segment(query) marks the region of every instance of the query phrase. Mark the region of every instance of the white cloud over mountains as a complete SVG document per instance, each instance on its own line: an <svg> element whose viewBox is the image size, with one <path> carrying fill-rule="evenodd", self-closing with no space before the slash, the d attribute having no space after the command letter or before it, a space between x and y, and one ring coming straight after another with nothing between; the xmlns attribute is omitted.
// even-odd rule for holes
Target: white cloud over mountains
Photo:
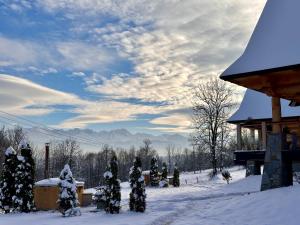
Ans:
<svg viewBox="0 0 300 225"><path fill-rule="evenodd" d="M240 54L245 46L266 0L241 1L237 0L159 0L155 1L139 0L39 0L36 4L49 13L55 14L59 12L69 19L75 21L69 31L81 34L87 34L89 40L88 44L82 41L74 40L56 43L51 48L55 50L56 56L48 48L35 44L0 37L0 52L5 54L0 55L0 66L22 65L31 65L38 64L41 57L48 63L47 67L56 68L66 67L85 80L87 91L106 95L106 100L97 102L84 101L77 96L70 95L77 106L72 112L80 114L63 122L61 127L83 127L92 123L134 120L138 114L160 114L164 116L148 121L154 125L158 125L154 129L171 132L189 131L189 115L184 112L173 112L177 110L190 108L191 89L198 83L212 76L216 76ZM133 63L133 71L129 74L105 74L98 72L108 65L112 66L116 57L125 57ZM119 102L129 98L138 99L142 102L164 102L164 105L151 105ZM96 22L107 16L116 17L118 22L98 26ZM115 49L119 56L111 53L106 49ZM6 45L12 46L15 51L7 51ZM79 72L85 70L95 71L91 74ZM36 105L40 101L38 97Z"/></svg>

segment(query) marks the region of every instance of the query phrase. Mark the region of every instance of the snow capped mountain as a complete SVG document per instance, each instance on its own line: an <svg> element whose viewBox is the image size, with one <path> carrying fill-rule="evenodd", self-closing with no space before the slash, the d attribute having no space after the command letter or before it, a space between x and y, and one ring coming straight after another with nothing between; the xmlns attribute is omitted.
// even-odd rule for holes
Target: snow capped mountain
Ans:
<svg viewBox="0 0 300 225"><path fill-rule="evenodd" d="M32 128L24 128L25 132L29 140L35 145L39 146L39 147L44 145L44 143L49 142L53 140L63 140L68 138L72 138L77 140L80 144L81 148L85 151L96 151L100 149L105 143L115 148L124 148L128 149L133 146L137 148L143 145L143 140L148 139L152 141L152 147L161 153L163 153L168 145L172 145L178 148L184 148L190 146L188 139L189 138L179 134L171 134L155 135L144 133L136 133L134 134L125 129L117 129L109 131L96 131L89 129L83 129L55 130L47 130L36 127Z"/></svg>

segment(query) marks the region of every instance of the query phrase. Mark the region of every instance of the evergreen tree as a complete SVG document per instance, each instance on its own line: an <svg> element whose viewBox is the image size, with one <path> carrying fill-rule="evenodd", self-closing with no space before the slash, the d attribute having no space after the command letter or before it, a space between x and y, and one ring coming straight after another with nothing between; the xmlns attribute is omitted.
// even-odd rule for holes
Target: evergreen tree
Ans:
<svg viewBox="0 0 300 225"><path fill-rule="evenodd" d="M227 170L223 170L222 173L223 180L226 180L227 184L229 184L229 182L232 178L230 172Z"/></svg>
<svg viewBox="0 0 300 225"><path fill-rule="evenodd" d="M167 164L164 162L162 165L162 176L161 180L159 184L160 187L168 187L169 183L168 185L168 180L167 175L168 177L168 171Z"/></svg>
<svg viewBox="0 0 300 225"><path fill-rule="evenodd" d="M106 184L104 192L105 200L106 204L105 208L106 212L108 212L112 214L117 213L119 213L120 209L121 194L120 189L120 181L118 178L118 165L117 158L115 155L111 158L110 165L107 169L107 170L104 174Z"/></svg>
<svg viewBox="0 0 300 225"><path fill-rule="evenodd" d="M146 199L145 187L144 178L142 174L142 169L141 161L139 157L136 157L133 167L131 167L129 175L130 177L130 185L132 189L131 193L130 194L130 199L129 206L131 211L142 212L144 212L146 208L146 203L145 199Z"/></svg>
<svg viewBox="0 0 300 225"><path fill-rule="evenodd" d="M5 152L5 160L3 164L3 168L1 176L0 185L0 209L4 210L5 213L9 213L11 211L9 210L13 208L13 203L12 199L15 194L15 171L17 164L17 158L15 150L11 147L9 147Z"/></svg>
<svg viewBox="0 0 300 225"><path fill-rule="evenodd" d="M80 210L78 206L79 204L77 192L76 183L75 179L73 177L72 173L68 164L66 164L60 174L60 180L59 184L60 190L59 197L58 201L60 210L63 215L64 216L81 215Z"/></svg>
<svg viewBox="0 0 300 225"><path fill-rule="evenodd" d="M177 165L175 165L173 175L173 186L175 187L179 187L180 185L179 173L179 169L178 169Z"/></svg>
<svg viewBox="0 0 300 225"><path fill-rule="evenodd" d="M34 181L34 173L35 169L34 160L32 156L32 149L26 141L22 140L19 145L19 149L21 150L21 156L17 156L17 165L15 173L15 195L13 196L14 206L15 210L22 212L29 212L35 210L34 201L33 191Z"/></svg>
<svg viewBox="0 0 300 225"><path fill-rule="evenodd" d="M151 186L158 186L159 184L158 168L158 165L156 157L153 157L151 160L150 176L150 180Z"/></svg>

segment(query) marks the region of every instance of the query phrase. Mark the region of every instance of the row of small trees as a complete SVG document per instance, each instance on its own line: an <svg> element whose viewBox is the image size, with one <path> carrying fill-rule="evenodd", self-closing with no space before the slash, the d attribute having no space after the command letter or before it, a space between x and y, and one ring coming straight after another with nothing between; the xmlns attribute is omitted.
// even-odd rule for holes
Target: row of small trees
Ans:
<svg viewBox="0 0 300 225"><path fill-rule="evenodd" d="M151 160L150 177L150 182L151 186L155 187L157 186L164 187L168 187L169 183L168 178L168 168L166 163L164 162L163 161L162 167L161 180L160 178L158 168L158 163L157 158L153 157ZM179 171L177 166L175 164L173 175L173 186L175 187L179 187L180 183L179 178Z"/></svg>
<svg viewBox="0 0 300 225"><path fill-rule="evenodd" d="M26 141L21 141L19 145L20 155L17 155L16 151L11 147L7 148L5 152L5 159L1 176L0 183L0 209L4 210L5 213L8 213L12 211L29 212L35 209L34 202L33 190L34 180L34 161L32 155L32 149Z"/></svg>
<svg viewBox="0 0 300 225"><path fill-rule="evenodd" d="M12 211L29 212L35 210L33 193L34 179L34 161L32 155L32 150L28 143L21 141L19 148L20 156L16 152L11 146L5 152L5 160L1 177L0 186L0 208L7 213ZM60 189L60 193L58 197L58 201L61 212L66 216L71 215L76 215L80 214L78 198L76 190L76 183L71 171L69 165L65 165L60 174L60 180L59 185ZM104 175L105 181L105 186L102 195L105 202L105 210L109 213L119 213L120 208L121 194L120 180L118 178L118 161L116 155L113 155ZM133 165L130 169L129 176L129 180L131 188L129 207L131 211L144 212L146 207L146 198L144 177L142 174L142 163L140 158L136 157ZM168 186L168 182L167 178L168 172L166 163L163 163L161 178L160 181L157 160L154 156L151 161L150 181L152 186L159 186L164 187ZM174 186L179 186L179 170L175 166L174 173Z"/></svg>

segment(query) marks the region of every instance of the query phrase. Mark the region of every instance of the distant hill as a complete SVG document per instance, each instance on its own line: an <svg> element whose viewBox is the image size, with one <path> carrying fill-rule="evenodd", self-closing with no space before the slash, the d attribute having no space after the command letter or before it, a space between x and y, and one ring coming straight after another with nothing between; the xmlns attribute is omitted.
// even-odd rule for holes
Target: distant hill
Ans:
<svg viewBox="0 0 300 225"><path fill-rule="evenodd" d="M37 127L32 128L26 128L24 129L27 136L34 144L40 147L44 145L44 143L49 142L52 140L63 140L69 137L72 138L77 139L80 143L81 148L85 151L96 151L102 147L100 143L109 145L115 147L126 148L128 149L133 146L137 148L143 145L143 140L150 139L154 148L161 153L163 153L168 145L173 145L182 148L189 147L188 137L178 134L171 134L155 135L144 133L136 133L134 134L125 129L119 129L108 131L96 131L89 129L78 129L60 130L56 130L53 132L49 132ZM88 140L91 140L99 143L99 147L94 145L87 144L92 142Z"/></svg>

